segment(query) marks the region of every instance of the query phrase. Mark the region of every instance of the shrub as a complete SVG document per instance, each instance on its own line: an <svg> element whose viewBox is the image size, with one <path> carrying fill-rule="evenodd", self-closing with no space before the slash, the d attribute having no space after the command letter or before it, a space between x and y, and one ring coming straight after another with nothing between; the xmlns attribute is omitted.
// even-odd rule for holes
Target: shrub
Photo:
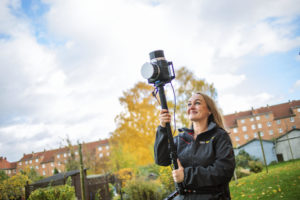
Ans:
<svg viewBox="0 0 300 200"><path fill-rule="evenodd" d="M250 171L256 173L261 172L263 168L263 164L259 161L250 161L248 162L250 170Z"/></svg>
<svg viewBox="0 0 300 200"><path fill-rule="evenodd" d="M1 200L3 199L7 200L8 199L14 199L25 198L25 193L24 186L25 186L27 181L31 182L30 181L29 178L25 175L21 174L17 174L1 182L0 183L0 198Z"/></svg>
<svg viewBox="0 0 300 200"><path fill-rule="evenodd" d="M146 181L140 178L141 179L137 179L129 181L128 181L125 188L124 189L125 194L123 195L124 199L125 200L158 200L163 199L163 197L164 193L160 183L156 181Z"/></svg>
<svg viewBox="0 0 300 200"><path fill-rule="evenodd" d="M237 178L240 178L248 176L251 174L249 170L247 169L241 168L243 167L239 167L237 168L236 169L236 174Z"/></svg>
<svg viewBox="0 0 300 200"><path fill-rule="evenodd" d="M32 192L29 197L29 200L65 200L75 200L75 191L74 187L70 186L70 184L65 184L67 185L55 186L49 186L46 188L40 188Z"/></svg>

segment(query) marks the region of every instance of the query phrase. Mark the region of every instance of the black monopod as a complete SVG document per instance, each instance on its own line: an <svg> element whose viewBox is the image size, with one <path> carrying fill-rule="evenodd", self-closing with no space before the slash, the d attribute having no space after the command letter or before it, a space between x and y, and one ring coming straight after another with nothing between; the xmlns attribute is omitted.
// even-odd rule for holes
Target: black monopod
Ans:
<svg viewBox="0 0 300 200"><path fill-rule="evenodd" d="M141 72L143 77L147 79L149 84L154 84L155 87L159 94L161 104L161 108L168 110L168 108L164 89L164 85L171 82L175 77L174 69L172 62L169 62L165 59L163 50L158 50L150 53L150 63L145 63L142 67ZM174 169L178 169L177 157L177 152L172 134L170 123L166 123L166 128L170 153L171 164L173 165ZM184 194L184 191L182 183L175 183L176 190L168 196L165 200L170 200L175 198L179 194Z"/></svg>

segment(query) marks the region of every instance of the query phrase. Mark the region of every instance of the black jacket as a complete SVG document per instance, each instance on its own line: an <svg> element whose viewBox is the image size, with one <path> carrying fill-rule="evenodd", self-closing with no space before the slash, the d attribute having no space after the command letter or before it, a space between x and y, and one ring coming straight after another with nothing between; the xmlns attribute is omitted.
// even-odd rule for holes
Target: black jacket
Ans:
<svg viewBox="0 0 300 200"><path fill-rule="evenodd" d="M229 136L227 132L219 127L211 121L207 131L202 133L197 136L196 140L193 139L193 130L184 128L178 136L174 137L174 142L177 149L178 157L184 169L184 178L183 184L186 189L201 191L208 194L186 194L184 199L212 199L220 190L224 199L230 199L229 187L229 183L233 175L235 167L235 159L232 144ZM154 148L155 163L162 166L167 166L171 164L168 146L168 141L165 128L158 126Z"/></svg>

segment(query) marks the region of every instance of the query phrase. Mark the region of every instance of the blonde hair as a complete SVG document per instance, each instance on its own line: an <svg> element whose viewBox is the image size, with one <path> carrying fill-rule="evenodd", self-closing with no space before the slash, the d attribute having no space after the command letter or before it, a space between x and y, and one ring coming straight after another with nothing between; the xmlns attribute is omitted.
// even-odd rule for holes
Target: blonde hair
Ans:
<svg viewBox="0 0 300 200"><path fill-rule="evenodd" d="M223 116L221 114L219 110L216 105L215 101L212 98L205 94L201 92L197 92L194 94L198 94L202 96L206 103L208 109L211 113L211 114L208 119L208 123L212 121L212 122L216 123L216 125L223 129L225 129L224 124Z"/></svg>

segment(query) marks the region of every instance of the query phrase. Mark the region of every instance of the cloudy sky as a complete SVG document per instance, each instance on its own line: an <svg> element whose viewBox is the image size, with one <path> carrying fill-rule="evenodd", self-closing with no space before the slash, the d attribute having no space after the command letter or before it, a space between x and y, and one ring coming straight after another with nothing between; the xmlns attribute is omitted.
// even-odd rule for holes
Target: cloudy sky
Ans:
<svg viewBox="0 0 300 200"><path fill-rule="evenodd" d="M218 101L225 114L248 109L300 99L300 0L230 0L224 1L210 0L32 0L0 0L0 156L5 156L10 161L17 161L25 154L59 147L67 136L74 142L78 140L87 142L106 138L115 128L114 118L122 109L118 100L124 90L131 89L137 81L144 81L140 74L141 65L149 60L148 53L154 50L163 49L168 60L173 61L175 69L184 66L193 71L198 78L204 78L210 83L214 83L218 93Z"/></svg>

